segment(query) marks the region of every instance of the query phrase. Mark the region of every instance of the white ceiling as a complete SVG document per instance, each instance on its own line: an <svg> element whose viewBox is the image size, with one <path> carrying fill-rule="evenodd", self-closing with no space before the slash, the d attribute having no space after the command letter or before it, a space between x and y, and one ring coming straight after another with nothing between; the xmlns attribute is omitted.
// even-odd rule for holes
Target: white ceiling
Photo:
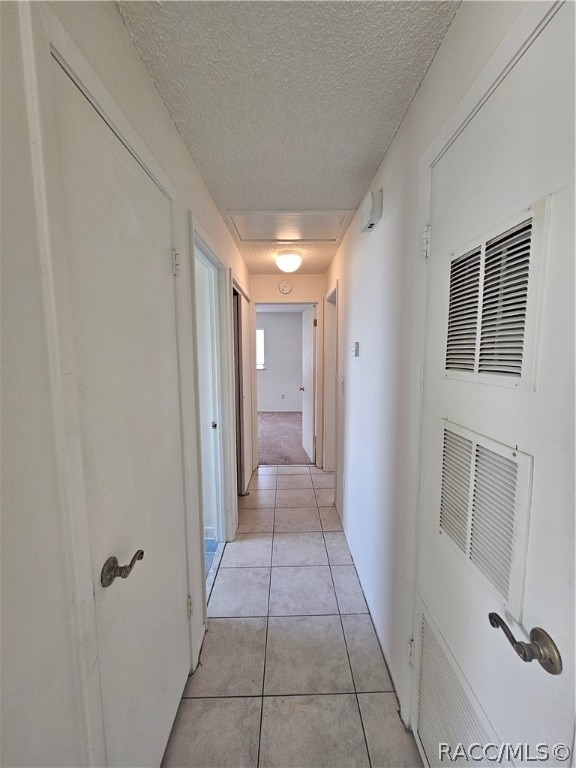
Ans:
<svg viewBox="0 0 576 768"><path fill-rule="evenodd" d="M219 208L225 216L242 255L253 273L275 271L273 258L278 242L242 240L227 213L328 211L343 212L357 209L458 7L458 2L440 0L312 2L259 2L203 0L190 2L119 2L120 11L135 44ZM300 242L304 262L300 272L324 272L344 235L341 230L338 237L321 242ZM267 222L277 231L281 223Z"/></svg>

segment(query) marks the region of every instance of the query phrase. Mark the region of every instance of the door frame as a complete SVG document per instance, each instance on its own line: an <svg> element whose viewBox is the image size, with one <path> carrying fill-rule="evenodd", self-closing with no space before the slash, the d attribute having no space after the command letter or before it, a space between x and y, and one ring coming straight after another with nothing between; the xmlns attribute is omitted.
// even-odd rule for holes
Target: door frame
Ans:
<svg viewBox="0 0 576 768"><path fill-rule="evenodd" d="M91 558L82 443L71 318L71 297L66 267L69 257L65 235L65 219L61 201L55 106L51 73L52 57L61 66L126 148L171 202L173 249L184 254L188 249L185 212L174 186L105 86L50 8L43 4L20 3L18 12L35 201L37 234L40 252L43 308L49 362L52 414L55 436L54 448L62 497L62 531L69 597L69 630L74 651L71 661L77 683L77 701L83 725L82 742L86 765L99 766L107 763ZM185 321L187 298L183 279L174 280L178 366L179 402L188 592L192 595L198 581L202 582L200 566L204 558L190 556L201 551L197 524L199 511L193 491L197 484L198 474L195 460L196 434L190 419L195 397L194 380L189 387L190 373L189 327ZM196 665L204 631L204 616L197 611L190 619L190 670Z"/></svg>
<svg viewBox="0 0 576 768"><path fill-rule="evenodd" d="M190 211L188 215L189 227L191 278L190 287L193 307L195 312L194 285L194 266L195 252L197 248L215 269L217 301L216 316L217 325L216 352L218 359L219 379L217 397L220 419L219 440L221 465L220 470L220 492L221 508L217 525L217 537L222 541L230 542L235 538L238 518L236 468L236 439L225 439L224 435L235 435L235 399L234 356L234 328L232 290L234 280L231 269L226 267L218 257L216 248L212 245L211 240L194 214ZM197 400L196 402L197 431L196 440L200 451L199 415ZM194 357L196 383L198 380L198 356L195 348ZM204 520L200 509L202 537L203 542Z"/></svg>
<svg viewBox="0 0 576 768"><path fill-rule="evenodd" d="M405 687L397 691L401 708L401 718L412 730L425 765L426 759L417 732L419 672L420 666L418 635L419 631L418 616L419 552L420 548L419 533L423 501L421 497L422 427L424 400L424 358L427 340L426 319L429 295L428 255L431 237L430 231L432 174L434 167L529 48L563 4L563 0L550 0L537 4L528 4L513 24L420 159L417 226L422 235L422 248L415 256L414 319L412 340L410 402L414 405L409 426L409 488L414 489L413 500L408 505L412 559L410 592L411 596L411 618L407 644L407 663L410 668L410 675ZM412 659L413 645L416 653Z"/></svg>
<svg viewBox="0 0 576 768"><path fill-rule="evenodd" d="M255 452L254 428L255 376L255 306L236 278L232 279L232 291L234 348L235 411L236 433L236 453L237 493L242 496L247 490L251 476L258 462L257 447ZM246 326L242 318L242 299L248 303L248 321ZM250 452L245 452L246 438L248 430L250 434ZM245 398L248 398L249 418L246 418ZM248 363L249 376L245 377L245 367ZM245 336L250 340L247 345L242 341Z"/></svg>
<svg viewBox="0 0 576 768"><path fill-rule="evenodd" d="M337 280L335 287L327 293L323 303L324 319L324 348L323 352L324 370L324 383L323 406L324 410L323 429L323 444L324 448L323 467L324 471L334 471L336 476L338 436L338 312L338 293L339 285ZM334 447L333 464L332 470L326 467L326 446L330 439L327 426L331 416L334 420L332 438ZM328 414L329 391L331 381L333 385L333 408ZM328 333L329 322L332 327L333 335L330 342ZM335 476L335 484L338 485L338 478ZM328 310L328 305L334 308ZM327 349L330 343L331 350Z"/></svg>
<svg viewBox="0 0 576 768"><path fill-rule="evenodd" d="M315 305L317 325L316 330L315 355L314 365L315 369L314 382L315 393L314 398L316 448L315 453L315 466L321 468L323 464L324 444L324 411L323 407L324 391L324 310L322 297L304 298L272 299L268 297L256 297L252 299L255 308L254 321L258 304L274 304L281 305L302 304ZM255 432L256 437L254 441L256 466L258 465L258 437L257 384L254 365L253 401ZM255 335L256 327L256 322L253 331Z"/></svg>

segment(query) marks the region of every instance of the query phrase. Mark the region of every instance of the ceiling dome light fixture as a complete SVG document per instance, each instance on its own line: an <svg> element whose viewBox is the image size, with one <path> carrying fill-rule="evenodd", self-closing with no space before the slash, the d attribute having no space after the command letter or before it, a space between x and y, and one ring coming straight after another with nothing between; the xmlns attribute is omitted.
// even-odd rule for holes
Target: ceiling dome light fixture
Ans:
<svg viewBox="0 0 576 768"><path fill-rule="evenodd" d="M296 253L283 253L275 256L276 263L279 269L284 272L289 273L296 271L300 266L302 262L302 257Z"/></svg>

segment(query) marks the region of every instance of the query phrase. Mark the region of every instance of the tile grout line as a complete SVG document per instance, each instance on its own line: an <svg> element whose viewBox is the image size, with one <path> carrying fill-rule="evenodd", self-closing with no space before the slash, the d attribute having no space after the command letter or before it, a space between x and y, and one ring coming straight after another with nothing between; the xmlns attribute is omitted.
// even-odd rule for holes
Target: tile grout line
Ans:
<svg viewBox="0 0 576 768"><path fill-rule="evenodd" d="M261 694L252 696L244 696L240 695L185 697L191 700L206 699L249 698L260 699L261 705L261 710L259 722L259 732L256 767L259 768L261 759L264 706L265 698L297 697L302 696L311 697L320 695L313 693L271 694L267 697L265 692L266 669L269 632L269 624L271 616L271 592L272 572L274 567L295 567L293 566L274 566L274 544L276 535L281 533L276 531L276 513L278 509L276 505L278 490L276 487L271 536L270 560L268 566L219 566L219 570L229 568L269 568L270 574L266 618L266 628L263 665ZM327 559L327 564L330 569L330 578L333 588L335 598L337 613L321 614L301 614L305 618L311 619L315 615L338 616L344 641L356 702L361 724L366 752L369 766L373 768L361 711L356 683L352 669L351 660L345 633L341 609L338 600L333 574L333 564L331 560L323 527L319 531L300 531L286 532L298 535L304 533L321 533ZM316 488L313 486L316 510L319 518L320 516ZM342 692L334 692L319 694L323 696L341 696ZM395 693L390 691L370 691L370 693ZM258 532L267 536L268 532ZM352 558L352 565L355 572L355 566ZM326 567L321 565L307 567ZM287 618L296 618L290 614ZM233 618L250 618L248 617L229 617ZM366 615L362 614L345 614L348 615ZM211 617L222 619L226 617Z"/></svg>
<svg viewBox="0 0 576 768"><path fill-rule="evenodd" d="M248 698L252 699L302 697L329 696L343 696L350 695L354 692L333 691L318 693L313 692L297 693L270 693L263 696L260 694L237 694L215 695L189 696L183 696L182 700L192 701L228 699L243 699ZM360 692L363 694L394 695L394 691L378 690L366 691Z"/></svg>
<svg viewBox="0 0 576 768"><path fill-rule="evenodd" d="M368 759L369 768L372 768L372 761L371 757L360 705L356 683L351 663L350 654L346 637L342 615L338 601L335 584L333 577L332 564L329 556L325 538L324 538L326 550L328 557L330 570L330 574L337 603L341 628L350 670L359 717L363 735L365 747ZM354 564L353 558L351 558L353 563Z"/></svg>
<svg viewBox="0 0 576 768"><path fill-rule="evenodd" d="M268 645L269 624L270 616L270 607L272 572L273 553L276 507L277 483L277 472L276 475L276 481L275 500L273 517L272 537L270 555L270 573L267 608L266 621L266 631L264 651L264 657L262 681L262 692L260 697L261 707L258 744L257 760L256 765L259 768L260 762L263 717L264 711L264 696L266 673L266 665Z"/></svg>

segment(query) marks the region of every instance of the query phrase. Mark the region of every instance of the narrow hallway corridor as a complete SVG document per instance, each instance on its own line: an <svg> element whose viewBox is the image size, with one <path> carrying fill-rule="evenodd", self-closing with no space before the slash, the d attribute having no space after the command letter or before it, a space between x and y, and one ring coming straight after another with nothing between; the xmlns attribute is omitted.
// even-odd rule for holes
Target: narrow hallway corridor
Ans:
<svg viewBox="0 0 576 768"><path fill-rule="evenodd" d="M351 768L355 766L414 768L422 764L412 735L405 730L398 715L396 698L333 501L334 475L308 466L259 467L252 477L249 495L239 498L239 527L236 541L226 545L208 605L209 623L199 665L187 684L162 765L191 767L290 766L301 768Z"/></svg>

